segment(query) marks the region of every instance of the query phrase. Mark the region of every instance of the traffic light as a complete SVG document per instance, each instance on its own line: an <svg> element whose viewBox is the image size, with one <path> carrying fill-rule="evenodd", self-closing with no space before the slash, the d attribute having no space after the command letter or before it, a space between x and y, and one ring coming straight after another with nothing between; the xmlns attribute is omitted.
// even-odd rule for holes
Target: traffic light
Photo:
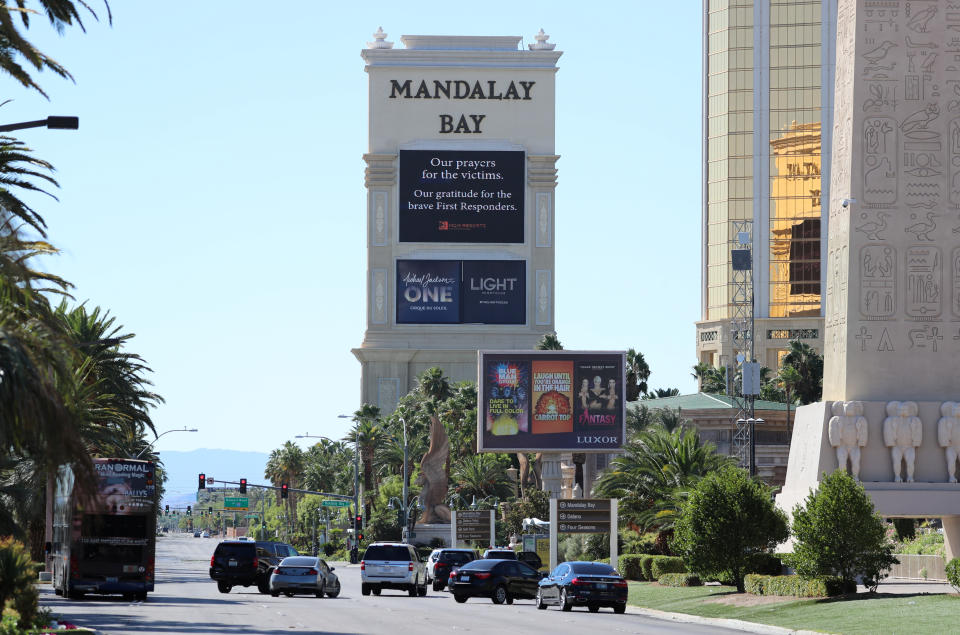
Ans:
<svg viewBox="0 0 960 635"><path fill-rule="evenodd" d="M204 473L200 473L198 479L198 489L205 489L205 482L206 478Z"/></svg>
<svg viewBox="0 0 960 635"><path fill-rule="evenodd" d="M281 498L283 499L287 499L288 497L288 484L286 483L282 483L281 486Z"/></svg>
<svg viewBox="0 0 960 635"><path fill-rule="evenodd" d="M192 515L192 509L190 505L188 505L186 510L186 514L189 516Z"/></svg>
<svg viewBox="0 0 960 635"><path fill-rule="evenodd" d="M166 506L165 504L165 509L164 513L165 515L169 515L170 511L170 507L168 503Z"/></svg>
<svg viewBox="0 0 960 635"><path fill-rule="evenodd" d="M361 533L359 534L358 535L358 543L363 541L364 539L364 537L362 533Z"/></svg>
<svg viewBox="0 0 960 635"><path fill-rule="evenodd" d="M208 506L208 512L212 514L213 510L213 508L212 506Z"/></svg>
<svg viewBox="0 0 960 635"><path fill-rule="evenodd" d="M357 514L355 518L355 528L358 532L362 528L363 522L363 518L362 514Z"/></svg>
<svg viewBox="0 0 960 635"><path fill-rule="evenodd" d="M246 493L247 487L247 479L245 478L241 478L240 481L239 489L239 493L244 494Z"/></svg>

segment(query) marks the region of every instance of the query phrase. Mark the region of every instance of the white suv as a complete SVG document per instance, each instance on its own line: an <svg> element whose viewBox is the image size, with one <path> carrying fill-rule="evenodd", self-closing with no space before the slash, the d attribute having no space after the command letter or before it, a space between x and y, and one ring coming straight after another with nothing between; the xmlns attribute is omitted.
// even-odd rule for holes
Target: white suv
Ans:
<svg viewBox="0 0 960 635"><path fill-rule="evenodd" d="M427 582L425 566L413 545L402 543L377 542L368 546L361 561L361 593L365 596L370 594L379 595L383 589L392 589L407 590L410 597L425 596L427 592Z"/></svg>

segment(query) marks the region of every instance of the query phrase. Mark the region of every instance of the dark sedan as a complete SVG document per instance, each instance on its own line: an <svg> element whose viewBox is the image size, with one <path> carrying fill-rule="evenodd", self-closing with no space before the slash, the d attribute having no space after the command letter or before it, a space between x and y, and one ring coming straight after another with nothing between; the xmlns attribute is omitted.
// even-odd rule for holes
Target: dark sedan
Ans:
<svg viewBox="0 0 960 635"><path fill-rule="evenodd" d="M570 611L576 605L587 606L591 612L597 612L602 607L613 608L615 613L625 613L628 589L627 581L609 565L601 563L574 561L560 564L550 575L539 582L536 597L537 608L543 610L549 605L557 605L564 611Z"/></svg>
<svg viewBox="0 0 960 635"><path fill-rule="evenodd" d="M465 603L469 597L480 597L489 598L496 604L512 604L515 599L532 599L536 596L538 583L541 578L541 574L524 563L513 560L483 559L467 563L460 567L455 576L450 578L451 590L457 603Z"/></svg>
<svg viewBox="0 0 960 635"><path fill-rule="evenodd" d="M434 570L433 591L440 591L445 588L449 580L450 574L461 566L476 559L472 552L464 550L445 550L440 553L434 566Z"/></svg>

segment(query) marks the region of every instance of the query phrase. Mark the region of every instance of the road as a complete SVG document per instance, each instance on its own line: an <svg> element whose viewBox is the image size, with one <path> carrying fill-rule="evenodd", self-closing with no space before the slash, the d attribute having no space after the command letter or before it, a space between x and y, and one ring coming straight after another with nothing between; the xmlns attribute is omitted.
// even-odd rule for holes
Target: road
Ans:
<svg viewBox="0 0 960 635"><path fill-rule="evenodd" d="M275 634L301 631L315 633L440 633L457 632L480 633L549 633L553 635L594 633L715 633L719 629L689 624L676 624L634 614L616 615L606 609L594 615L581 608L565 613L555 608L537 612L532 601L517 601L512 605L495 605L486 599L471 599L465 604L456 604L447 592L429 592L425 598L411 598L404 592L384 591L381 596L361 596L359 566L335 565L343 590L337 599L298 596L291 598L260 595L254 587L236 587L228 594L221 594L208 576L209 561L218 540L195 538L190 534L159 538L156 562L157 586L146 602L129 602L117 597L90 596L77 602L56 596L49 585L41 586L41 604L66 620L110 635L154 633L225 634Z"/></svg>

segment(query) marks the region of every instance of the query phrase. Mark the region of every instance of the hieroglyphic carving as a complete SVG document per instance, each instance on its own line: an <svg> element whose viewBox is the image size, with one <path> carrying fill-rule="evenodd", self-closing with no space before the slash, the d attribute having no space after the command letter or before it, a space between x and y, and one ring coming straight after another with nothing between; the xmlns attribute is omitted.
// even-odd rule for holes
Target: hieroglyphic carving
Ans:
<svg viewBox="0 0 960 635"><path fill-rule="evenodd" d="M940 316L942 309L942 257L940 248L932 245L914 245L907 249L905 259L905 310L908 320L917 321L931 321Z"/></svg>
<svg viewBox="0 0 960 635"><path fill-rule="evenodd" d="M950 123L948 129L948 140L950 175L950 180L948 184L949 190L949 200L953 209L960 209L960 118L954 118ZM960 82L953 86L960 92ZM960 111L960 100L957 101L958 106L956 110Z"/></svg>
<svg viewBox="0 0 960 635"><path fill-rule="evenodd" d="M886 244L867 244L860 249L860 312L865 320L888 320L894 316L896 308L896 264L897 256L895 248Z"/></svg>
<svg viewBox="0 0 960 635"><path fill-rule="evenodd" d="M864 184L863 200L867 207L889 207L898 200L897 183L897 128L896 121L889 117L870 117L865 120L862 140L863 150Z"/></svg>
<svg viewBox="0 0 960 635"><path fill-rule="evenodd" d="M918 349L938 351L939 342L943 340L943 335L940 334L939 327L926 325L921 327L908 330L908 338L910 342L910 350Z"/></svg>
<svg viewBox="0 0 960 635"><path fill-rule="evenodd" d="M960 247L955 247L951 253L951 279L952 293L951 310L952 316L956 319L960 319Z"/></svg>
<svg viewBox="0 0 960 635"><path fill-rule="evenodd" d="M829 421L828 428L828 438L831 444L835 448L838 464L838 469L845 470L849 459L850 471L853 477L859 480L860 460L860 448L867 446L868 434L868 426L867 421L863 414L863 403L858 401L836 401L831 406L833 415Z"/></svg>
<svg viewBox="0 0 960 635"><path fill-rule="evenodd" d="M884 328L881 333L880 338L878 345L877 352L894 352L895 350L891 337L887 328Z"/></svg>
<svg viewBox="0 0 960 635"><path fill-rule="evenodd" d="M906 482L914 482L915 454L915 449L921 445L922 439L922 422L916 415L918 411L918 405L912 401L890 401L886 408L888 416L884 421L884 444L890 448L895 482L904 482L901 473L903 464L906 463Z"/></svg>
<svg viewBox="0 0 960 635"><path fill-rule="evenodd" d="M855 227L856 230L864 233L868 240L879 241L887 239L882 234L888 229L887 220L890 216L890 213L881 211L876 213L875 220L865 220L871 217L866 213L861 213L860 218L864 220L862 224Z"/></svg>

